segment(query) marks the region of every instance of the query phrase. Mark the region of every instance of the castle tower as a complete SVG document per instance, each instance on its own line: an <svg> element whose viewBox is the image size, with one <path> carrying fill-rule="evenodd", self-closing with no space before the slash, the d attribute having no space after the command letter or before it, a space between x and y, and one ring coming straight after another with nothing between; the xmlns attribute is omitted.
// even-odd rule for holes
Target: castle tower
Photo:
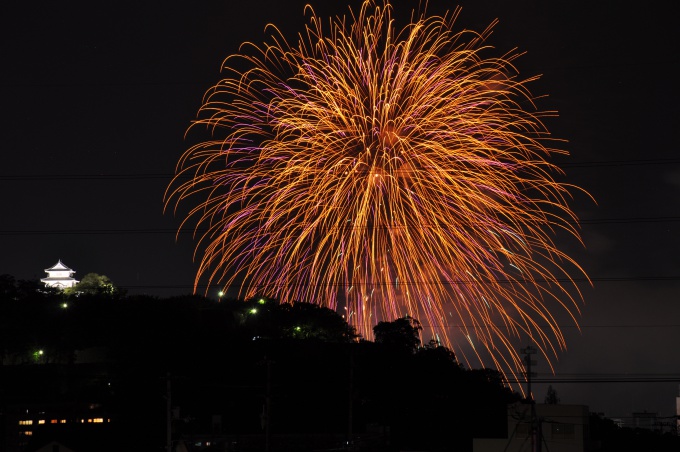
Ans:
<svg viewBox="0 0 680 452"><path fill-rule="evenodd" d="M43 270L49 275L45 278L40 279L47 286L62 289L73 287L79 282L71 276L76 272L66 266L59 260L55 265L50 268Z"/></svg>

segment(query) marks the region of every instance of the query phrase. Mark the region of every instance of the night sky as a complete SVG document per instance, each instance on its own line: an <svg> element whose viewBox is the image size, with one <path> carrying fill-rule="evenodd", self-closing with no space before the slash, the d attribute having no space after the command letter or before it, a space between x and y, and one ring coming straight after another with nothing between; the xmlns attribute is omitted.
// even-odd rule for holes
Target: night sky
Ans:
<svg viewBox="0 0 680 452"><path fill-rule="evenodd" d="M196 267L190 233L174 237L182 216L163 212L163 195L180 155L193 141L183 134L199 108L203 93L220 79L220 63L244 41L263 42L265 24L273 22L293 39L306 23L303 0L252 0L245 2L208 0L199 2L4 2L0 16L0 93L2 163L0 167L0 271L22 279L37 279L59 259L77 271L76 278L96 271L131 292L165 296L191 293ZM584 300L579 330L565 323L568 349L556 364L554 377L544 361L538 361L539 378L551 379L563 403L582 403L613 418L630 416L633 411L658 411L663 417L674 414L680 371L680 227L680 159L676 143L679 124L680 35L672 2L654 0L633 8L616 1L474 1L459 2L463 9L457 24L479 31L496 17L500 20L489 42L501 52L515 47L527 53L516 63L522 76L542 74L541 80L529 86L534 94L547 94L540 106L559 111L559 117L546 122L553 134L568 141L564 146L572 155L555 161L566 171L565 181L586 189L597 203L577 191L571 205L580 218L585 248L571 240L561 246L585 268L594 285L582 284ZM319 15L343 14L360 0L310 0ZM437 13L456 5L455 1L430 0L430 10ZM417 6L417 0L394 2L396 8ZM535 392L541 402L548 384L540 384Z"/></svg>

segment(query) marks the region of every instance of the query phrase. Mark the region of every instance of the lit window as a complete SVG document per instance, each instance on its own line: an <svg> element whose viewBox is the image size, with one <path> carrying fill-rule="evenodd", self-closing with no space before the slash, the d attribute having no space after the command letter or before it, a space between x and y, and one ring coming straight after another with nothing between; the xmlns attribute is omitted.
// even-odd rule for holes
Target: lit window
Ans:
<svg viewBox="0 0 680 452"><path fill-rule="evenodd" d="M43 419L39 420L38 419L38 424L41 425L45 424L45 420Z"/></svg>
<svg viewBox="0 0 680 452"><path fill-rule="evenodd" d="M58 420L57 419L53 419L49 422L52 424L57 424L58 422Z"/></svg>
<svg viewBox="0 0 680 452"><path fill-rule="evenodd" d="M95 423L103 423L103 418L94 418L93 421Z"/></svg>
<svg viewBox="0 0 680 452"><path fill-rule="evenodd" d="M67 422L66 419L62 419L59 421L61 424L65 424Z"/></svg>
<svg viewBox="0 0 680 452"><path fill-rule="evenodd" d="M33 421L31 420L20 420L19 423L19 425L32 425L33 423Z"/></svg>
<svg viewBox="0 0 680 452"><path fill-rule="evenodd" d="M22 433L26 436L32 436L32 433L34 432L30 431L26 431Z"/></svg>

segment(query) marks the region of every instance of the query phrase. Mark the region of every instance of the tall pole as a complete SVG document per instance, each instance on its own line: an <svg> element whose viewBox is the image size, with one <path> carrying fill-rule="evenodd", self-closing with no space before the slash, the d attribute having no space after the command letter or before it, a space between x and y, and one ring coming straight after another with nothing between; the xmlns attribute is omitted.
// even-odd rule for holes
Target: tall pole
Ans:
<svg viewBox="0 0 680 452"><path fill-rule="evenodd" d="M172 452L172 412L171 389L171 381L170 374L169 371L166 375L166 440L166 452Z"/></svg>
<svg viewBox="0 0 680 452"><path fill-rule="evenodd" d="M4 397L6 389L6 383L4 377L4 343L0 345L0 413L0 450L6 450L6 437L5 420L6 402Z"/></svg>
<svg viewBox="0 0 680 452"><path fill-rule="evenodd" d="M525 355L524 359L526 367L527 389L527 397L530 403L531 417L530 423L531 441L531 452L541 452L541 433L538 425L535 405L535 401L532 390L531 382L534 375L532 371L532 365L537 364L532 359L532 355L536 354L537 350L530 345L520 351Z"/></svg>
<svg viewBox="0 0 680 452"><path fill-rule="evenodd" d="M271 406L271 361L265 356L266 372L266 378L265 401L264 417L265 435L265 452L271 452L271 430L270 426Z"/></svg>
<svg viewBox="0 0 680 452"><path fill-rule="evenodd" d="M349 383L348 414L347 437L347 445L352 448L353 430L353 391L354 393L353 384L354 362L352 345L350 343L349 360Z"/></svg>

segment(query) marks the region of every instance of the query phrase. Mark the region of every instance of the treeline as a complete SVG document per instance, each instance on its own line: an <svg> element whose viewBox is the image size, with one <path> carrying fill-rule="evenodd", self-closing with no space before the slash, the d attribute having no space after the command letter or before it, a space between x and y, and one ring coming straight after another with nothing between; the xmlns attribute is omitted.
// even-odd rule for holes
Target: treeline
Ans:
<svg viewBox="0 0 680 452"><path fill-rule="evenodd" d="M519 397L502 385L500 373L462 368L452 351L432 341L421 345L417 319L405 318L376 325L376 342L364 340L334 311L308 303L282 304L262 296L249 300L212 300L192 295L164 299L142 296L127 296L115 290L66 293L46 288L37 282L17 281L6 275L0 277L0 344L5 382L13 378L11 392L2 385L4 403L76 400L95 402L106 407L130 428L145 428L150 446L163 443L167 395L172 397L174 437L186 437L217 431L223 435L288 434L352 434L353 439L370 442L371 449L471 449L472 438L506 435L505 405ZM97 369L84 373L79 368Z"/></svg>
<svg viewBox="0 0 680 452"><path fill-rule="evenodd" d="M444 450L471 451L473 437L508 437L506 405L521 397L503 385L500 373L487 369L467 369L458 362L453 351L432 340L421 343L419 321L408 317L380 323L374 328L375 341L364 340L337 312L309 303L284 304L264 296L246 300L214 300L192 295L161 299L147 296L127 296L101 277L96 284L67 292L49 289L36 281L18 281L7 275L0 275L0 412L11 413L11 407L35 406L91 406L113 419L106 449L101 443L94 450L159 450L165 443L169 398L173 441L221 437L221 450L263 450L265 432L271 437L271 451L330 449L352 439L352 450ZM615 450L620 443L633 441L625 431L595 418L591 421L592 439L601 441L601 451Z"/></svg>

